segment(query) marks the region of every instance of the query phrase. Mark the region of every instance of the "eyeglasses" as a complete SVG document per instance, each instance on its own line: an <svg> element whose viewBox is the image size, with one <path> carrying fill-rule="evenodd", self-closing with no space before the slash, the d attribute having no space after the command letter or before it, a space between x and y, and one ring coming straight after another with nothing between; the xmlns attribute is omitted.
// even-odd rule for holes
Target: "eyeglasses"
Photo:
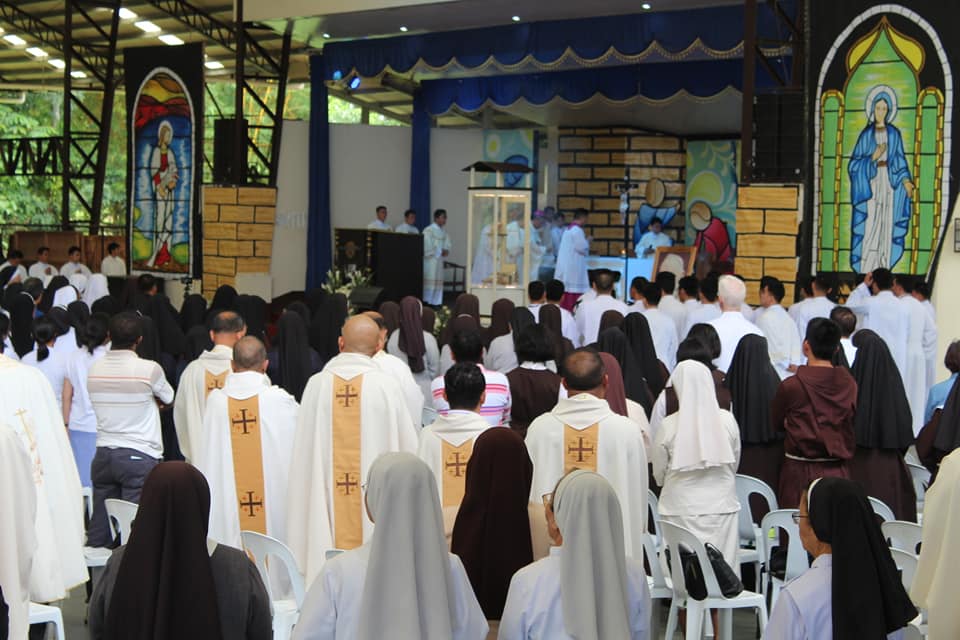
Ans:
<svg viewBox="0 0 960 640"><path fill-rule="evenodd" d="M796 513L791 514L791 516L795 524L799 524L799 523L802 518L809 518L809 514L801 514L798 512L794 512Z"/></svg>
<svg viewBox="0 0 960 640"><path fill-rule="evenodd" d="M554 493L550 492L542 495L542 501L545 508L552 510L553 506L553 501Z"/></svg>

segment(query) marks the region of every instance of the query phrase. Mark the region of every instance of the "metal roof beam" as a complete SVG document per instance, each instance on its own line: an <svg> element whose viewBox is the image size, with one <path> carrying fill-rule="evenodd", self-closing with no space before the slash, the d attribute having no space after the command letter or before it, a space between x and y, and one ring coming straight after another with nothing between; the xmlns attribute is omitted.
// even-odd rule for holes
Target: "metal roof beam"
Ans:
<svg viewBox="0 0 960 640"><path fill-rule="evenodd" d="M31 14L21 8L15 0L0 0L0 18L16 29L37 38L41 43L56 50L64 55L66 44L64 32L58 29L49 23ZM108 47L98 47L88 44L75 41L71 43L74 57L93 74L102 80L108 64L107 55Z"/></svg>

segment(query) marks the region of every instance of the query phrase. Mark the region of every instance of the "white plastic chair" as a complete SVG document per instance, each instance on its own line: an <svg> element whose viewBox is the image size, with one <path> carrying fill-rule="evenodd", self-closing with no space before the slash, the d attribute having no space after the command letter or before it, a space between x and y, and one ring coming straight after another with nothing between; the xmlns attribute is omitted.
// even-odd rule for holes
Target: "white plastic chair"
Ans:
<svg viewBox="0 0 960 640"><path fill-rule="evenodd" d="M93 509L93 492L92 487L83 486L82 489L82 497L86 514L88 520L92 519Z"/></svg>
<svg viewBox="0 0 960 640"><path fill-rule="evenodd" d="M673 592L665 638L672 638L677 625L679 607L683 607L687 610L686 633L686 640L700 640L703 635L704 620L710 620L707 614L710 609L720 609L720 625L723 630L722 638L732 638L732 610L740 608L757 609L759 616L761 634L767 625L767 611L764 598L761 594L745 590L733 598L727 598L722 595L717 579L703 544L696 536L686 529L665 521L660 523L666 546L672 550L671 569ZM701 567L708 596L700 602L688 596L679 551L681 544L695 552Z"/></svg>
<svg viewBox="0 0 960 640"><path fill-rule="evenodd" d="M895 521L896 519L895 515L890 507L881 500L871 496L868 498L875 513L879 517L885 522L890 521Z"/></svg>
<svg viewBox="0 0 960 640"><path fill-rule="evenodd" d="M643 534L643 548L652 574L648 578L648 585L651 599L664 599L673 597L673 590L664 571L653 534L648 532Z"/></svg>
<svg viewBox="0 0 960 640"><path fill-rule="evenodd" d="M654 540L656 544L656 548L660 548L662 540L662 537L660 529L660 524L659 503L657 495L653 491L648 489L648 507L649 513L648 515L653 526L653 532Z"/></svg>
<svg viewBox="0 0 960 640"><path fill-rule="evenodd" d="M761 529L765 538L769 535L770 531L776 529L775 535L767 541L765 548L764 563L770 576L770 604L771 608L775 605L779 592L786 583L800 575L809 568L808 556L800 541L799 526L793 521L793 515L799 511L795 509L782 509L773 511L765 515L761 523ZM781 538L781 529L790 537L787 543L787 559L784 577L780 579L769 572L770 563L773 547L780 544Z"/></svg>
<svg viewBox="0 0 960 640"><path fill-rule="evenodd" d="M119 535L121 545L126 544L129 540L133 522L136 517L138 505L128 501L117 499L105 499L105 507L113 536Z"/></svg>
<svg viewBox="0 0 960 640"><path fill-rule="evenodd" d="M916 495L918 514L922 513L923 506L925 501L925 493L930 484L931 474L928 469L918 464L908 462L907 467L910 473L913 482Z"/></svg>
<svg viewBox="0 0 960 640"><path fill-rule="evenodd" d="M759 592L762 586L761 561L764 555L764 549L765 541L758 522L754 522L750 507L750 497L758 494L766 503L769 511L778 510L778 501L772 488L764 482L754 477L741 474L737 474L735 479L736 485L736 494L741 506L738 517L738 523L740 543L738 551L738 559L741 566L741 577L743 564L753 564L755 573L755 590Z"/></svg>
<svg viewBox="0 0 960 640"><path fill-rule="evenodd" d="M305 579L299 572L292 553L282 542L271 537L252 531L241 531L242 545L252 558L265 585L270 598L273 617L272 627L274 640L288 640L292 635L292 631L298 620L305 595ZM268 558L273 562L280 562L285 569L293 592L293 599L275 599L268 566Z"/></svg>
<svg viewBox="0 0 960 640"><path fill-rule="evenodd" d="M911 522L894 520L882 523L881 527L884 537L889 543L892 548L908 552L916 556L919 552L917 548L921 542L922 536L922 527L918 524Z"/></svg>
<svg viewBox="0 0 960 640"><path fill-rule="evenodd" d="M65 635L64 624L61 610L57 607L30 602L29 607L29 624L54 624L56 631L56 636L57 640L65 640Z"/></svg>
<svg viewBox="0 0 960 640"><path fill-rule="evenodd" d="M900 571L902 584L905 590L909 593L914 579L918 564L918 557L910 552L895 548L891 548L890 553L897 567ZM920 614L913 620L909 624L907 628L915 630L920 636L925 638L927 635L927 628L926 611L921 610Z"/></svg>

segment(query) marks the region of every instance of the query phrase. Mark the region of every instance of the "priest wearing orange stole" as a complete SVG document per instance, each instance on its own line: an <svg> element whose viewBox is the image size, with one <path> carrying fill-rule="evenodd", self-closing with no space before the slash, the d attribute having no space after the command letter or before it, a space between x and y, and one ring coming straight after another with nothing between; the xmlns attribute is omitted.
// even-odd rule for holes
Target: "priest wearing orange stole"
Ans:
<svg viewBox="0 0 960 640"><path fill-rule="evenodd" d="M354 549L370 538L374 526L364 508L361 485L376 457L387 452L416 452L418 441L417 433L397 380L382 371L373 359L380 337L379 327L371 318L362 315L352 317L345 323L339 340L340 354L329 361L321 372L311 377L304 391L297 425L288 494L287 541L310 585L325 561L325 553L332 549Z"/></svg>
<svg viewBox="0 0 960 640"><path fill-rule="evenodd" d="M203 441L202 426L206 401L212 390L223 387L231 368L232 349L239 339L246 334L245 320L233 311L224 311L213 317L211 324L210 337L214 345L212 349L205 351L185 368L180 379L174 403L174 420L180 448L186 459L194 463L200 456L200 446Z"/></svg>
<svg viewBox="0 0 960 640"><path fill-rule="evenodd" d="M218 542L242 549L240 530L255 531L285 541L286 500L294 438L299 407L293 397L279 386L271 386L264 374L268 363L264 344L256 337L248 336L239 340L233 349L232 373L227 376L223 389L214 389L207 399L203 425L203 446L195 464L206 477L212 494L208 537Z"/></svg>
<svg viewBox="0 0 960 640"><path fill-rule="evenodd" d="M614 488L623 510L623 522L627 556L642 558L642 539L646 530L648 473L646 456L641 428L637 423L612 411L606 399L607 376L602 360L596 351L584 348L575 350L564 359L562 384L569 397L560 400L552 411L541 416L532 422L527 432L526 443L534 468L530 502L540 502L545 494L552 492L560 478L574 469L584 469L598 473L607 479Z"/></svg>

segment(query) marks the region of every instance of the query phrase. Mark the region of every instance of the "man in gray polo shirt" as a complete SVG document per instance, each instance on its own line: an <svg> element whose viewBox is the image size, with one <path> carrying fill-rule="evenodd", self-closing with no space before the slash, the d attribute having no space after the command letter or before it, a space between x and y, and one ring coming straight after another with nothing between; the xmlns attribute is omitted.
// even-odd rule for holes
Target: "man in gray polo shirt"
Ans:
<svg viewBox="0 0 960 640"><path fill-rule="evenodd" d="M141 317L133 312L125 312L112 317L109 328L112 349L91 366L88 377L88 393L97 417L97 448L91 467L94 510L88 531L88 545L96 547L111 546L112 541L104 501L111 497L138 503L145 478L162 457L163 451L159 407L173 402L174 392L157 362L139 358L135 351L142 338Z"/></svg>

